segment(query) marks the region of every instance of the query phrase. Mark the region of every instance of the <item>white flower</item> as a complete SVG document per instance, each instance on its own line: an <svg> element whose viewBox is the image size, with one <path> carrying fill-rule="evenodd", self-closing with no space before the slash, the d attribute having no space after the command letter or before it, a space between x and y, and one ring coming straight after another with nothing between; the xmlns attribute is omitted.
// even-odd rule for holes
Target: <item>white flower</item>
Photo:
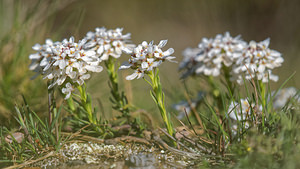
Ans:
<svg viewBox="0 0 300 169"><path fill-rule="evenodd" d="M203 92L199 92L197 98L192 100L191 99L191 104L190 104L186 101L182 101L176 104L172 105L173 108L179 112L177 116L177 118L181 120L182 119L186 116L186 112L188 115L192 110L193 109L197 108L197 107L201 101L202 101L204 97L204 93Z"/></svg>
<svg viewBox="0 0 300 169"><path fill-rule="evenodd" d="M95 51L87 51L82 48L85 42L85 40L79 42L75 44L73 36L68 40L64 39L61 44L55 45L52 50L54 55L52 57L53 61L49 63L49 66L47 66L43 69L45 76L44 78L57 80L53 84L62 85L65 81L67 79L71 80L74 84L76 82L80 85L82 85L84 80L88 79L90 76L87 72L101 72L103 67L99 66L100 61L95 55Z"/></svg>
<svg viewBox="0 0 300 169"><path fill-rule="evenodd" d="M247 81L251 79L251 77L256 78L266 84L269 80L276 81L278 80L278 76L274 75L273 75L271 70L277 67L281 66L284 60L281 56L281 53L278 52L274 50L272 50L268 48L270 41L269 39L264 40L264 41L257 43L255 41L251 41L248 45L243 52L242 56L238 58L236 62L233 66L233 70L232 73L233 77L232 80L237 80L238 83L241 84L243 83L243 75Z"/></svg>
<svg viewBox="0 0 300 169"><path fill-rule="evenodd" d="M62 93L66 95L64 99L67 100L70 96L71 94L74 90L74 88L71 83L68 82L65 86L66 87L62 88Z"/></svg>
<svg viewBox="0 0 300 169"><path fill-rule="evenodd" d="M167 40L163 40L157 45L153 45L153 41L152 41L148 44L145 40L144 42L133 49L125 48L123 51L131 55L129 61L122 64L119 69L126 69L130 68L135 70L136 71L132 74L126 77L127 80L132 80L136 78L138 79L142 77L143 77L146 72L146 74L151 71L157 67L163 62L166 60L173 62L174 56L170 55L174 53L174 48L170 48L166 51L162 51L162 49L161 48L165 46L167 42Z"/></svg>
<svg viewBox="0 0 300 169"><path fill-rule="evenodd" d="M172 106L173 108L179 112L179 115L178 113L177 118L181 120L182 119L186 116L185 111L188 115L191 111L193 107L194 109L196 105L193 101L190 105L187 101L182 101Z"/></svg>
<svg viewBox="0 0 300 169"><path fill-rule="evenodd" d="M186 71L182 76L182 78L185 78L189 76L190 75L194 75L197 68L201 66L201 63L196 61L197 54L198 55L201 51L201 49L199 48L188 48L184 50L182 54L184 57L182 61L180 62L179 66L179 70L186 69Z"/></svg>
<svg viewBox="0 0 300 169"><path fill-rule="evenodd" d="M238 122L243 124L243 125L246 129L250 127L250 119L255 108L254 105L250 104L248 100L246 99L242 99L241 98L240 103L235 102L231 102L231 103L228 109L227 113L232 121L233 122L231 126L231 128L233 135L236 135L238 131L237 132L238 128L237 124ZM255 110L261 112L263 107L259 106L258 110Z"/></svg>
<svg viewBox="0 0 300 169"><path fill-rule="evenodd" d="M272 69L281 66L284 60L279 52L269 49L270 40L268 39L258 43L252 41L248 44L241 40L239 36L235 37L236 38L231 37L229 33L225 33L224 35L218 35L214 38L209 39L203 38L201 43L197 46L199 47L194 49L187 48L183 53L184 58L179 67L180 70L185 69L185 71L182 76L184 78L190 75L195 75L202 74L208 76L219 76L224 66L229 68L231 76L230 79L232 81L237 81L237 83L242 84L244 76L247 81L255 77L259 80L266 84L269 80L276 81L278 80L278 76L272 74Z"/></svg>
<svg viewBox="0 0 300 169"><path fill-rule="evenodd" d="M273 108L275 109L279 109L283 108L293 97L299 104L300 102L300 95L297 89L293 87L289 87L289 88L282 89L278 91L276 95L274 97L275 91L273 91L271 95L272 95L273 99Z"/></svg>
<svg viewBox="0 0 300 169"><path fill-rule="evenodd" d="M155 58L146 58L146 60L142 62L141 66L143 70L148 71L152 71L153 69L153 68L157 67L161 64L162 60L156 61L155 62Z"/></svg>
<svg viewBox="0 0 300 169"><path fill-rule="evenodd" d="M230 36L231 35L227 32L223 35L219 34L213 39L212 37L211 39L203 38L201 43L197 46L199 47L194 49L187 48L183 53L184 58L180 65L180 69L187 69L183 76L183 77L187 77L189 75L199 74L203 74L207 76L219 76L221 72L222 67L224 66L228 67L232 65L236 60L238 58L241 56L242 52L246 45L246 42L242 41L239 36L234 38Z"/></svg>
<svg viewBox="0 0 300 169"><path fill-rule="evenodd" d="M228 109L228 113L230 118L236 121L238 121L247 120L248 118L251 114L253 107L251 106L250 105L247 99L242 99L241 98L240 103L235 102L231 102L231 103Z"/></svg>
<svg viewBox="0 0 300 169"><path fill-rule="evenodd" d="M36 44L32 47L33 49L34 50L38 52L30 55L29 56L30 61L31 59L31 64L29 65L29 69L32 70L37 73L35 76L35 77L39 74L43 74L43 69L50 63L52 59L53 53L52 49L54 45L56 45L60 42L57 42L53 43L51 39L46 39L46 40L44 45Z"/></svg>
<svg viewBox="0 0 300 169"><path fill-rule="evenodd" d="M132 80L136 78L139 79L143 77L144 75L144 71L143 73L140 69L136 69L138 70L134 70L136 71L132 74L126 77L126 80Z"/></svg>
<svg viewBox="0 0 300 169"><path fill-rule="evenodd" d="M93 49L101 59L102 60L108 60L110 56L115 58L119 58L122 54L122 50L126 48L132 48L135 46L132 44L128 44L130 39L130 33L128 33L124 35L122 34L123 28L118 28L114 30L105 30L107 29L103 27L101 28L97 28L96 27L95 32L88 32L85 38L84 39L88 42L84 45L84 49Z"/></svg>
<svg viewBox="0 0 300 169"><path fill-rule="evenodd" d="M48 90L49 89L57 85L60 86L66 86L62 88L62 93L66 94L65 99L69 98L71 93L74 90L73 85L83 85L84 81L90 78L90 72L101 72L103 68L99 65L101 61L93 50L84 50L83 47L87 41L84 39L75 44L73 36L69 40L65 39L61 42L54 42L53 44L51 40L46 40L46 45L36 45L32 48L38 51L38 53L30 55L29 57L32 61L30 68L32 70L37 71L43 75L45 79L53 80L53 83L48 86Z"/></svg>

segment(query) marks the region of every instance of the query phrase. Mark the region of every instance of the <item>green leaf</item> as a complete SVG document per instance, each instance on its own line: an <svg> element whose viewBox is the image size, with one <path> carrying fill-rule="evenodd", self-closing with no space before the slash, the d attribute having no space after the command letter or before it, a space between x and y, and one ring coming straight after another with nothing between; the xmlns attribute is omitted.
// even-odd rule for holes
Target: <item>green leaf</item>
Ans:
<svg viewBox="0 0 300 169"><path fill-rule="evenodd" d="M150 90L150 94L152 98L155 102L157 105L158 103L157 98L156 97L154 93L152 93L154 92Z"/></svg>

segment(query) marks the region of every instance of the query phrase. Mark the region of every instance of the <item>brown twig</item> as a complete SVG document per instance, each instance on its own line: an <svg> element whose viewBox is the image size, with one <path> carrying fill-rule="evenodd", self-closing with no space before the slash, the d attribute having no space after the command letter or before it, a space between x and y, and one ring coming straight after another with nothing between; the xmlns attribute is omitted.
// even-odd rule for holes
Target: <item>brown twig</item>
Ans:
<svg viewBox="0 0 300 169"><path fill-rule="evenodd" d="M185 115L187 119L189 124L196 136L198 136L197 132L195 130L192 125L191 121L189 120L187 112L185 108L184 109ZM202 128L204 127L202 126L201 126Z"/></svg>
<svg viewBox="0 0 300 169"><path fill-rule="evenodd" d="M188 156L189 158L198 159L201 155L194 153L192 153L176 149L176 148L171 147L166 143L162 140L157 132L154 132L153 135L153 139L160 145L169 151L175 154L184 156Z"/></svg>
<svg viewBox="0 0 300 169"><path fill-rule="evenodd" d="M132 142L144 144L148 145L152 145L151 144L148 140L145 139L132 136L125 136L121 137L118 137L111 139L104 140L105 143L108 144L115 144L121 142Z"/></svg>
<svg viewBox="0 0 300 169"><path fill-rule="evenodd" d="M61 132L61 134L70 135L69 139L73 139L72 138L77 136L80 135L79 133L86 128L90 126L90 124L89 124L85 126L80 129L74 133L71 133Z"/></svg>
<svg viewBox="0 0 300 169"><path fill-rule="evenodd" d="M130 130L131 129L131 125L127 124L124 125L111 127L113 128L112 129L117 131L124 130Z"/></svg>
<svg viewBox="0 0 300 169"><path fill-rule="evenodd" d="M45 159L55 155L56 153L52 151L53 152L51 152L44 156L35 160L30 160L25 162L21 164L15 165L9 167L3 168L6 169L11 169L20 168L31 164Z"/></svg>
<svg viewBox="0 0 300 169"><path fill-rule="evenodd" d="M69 133L61 132L62 135L69 136L70 134L70 138L73 137L71 138L76 137L78 137L78 139L86 141L91 141L99 143L104 143L104 139L101 139L85 135L80 134L76 134L76 135L73 133Z"/></svg>
<svg viewBox="0 0 300 169"><path fill-rule="evenodd" d="M193 113L196 118L197 121L202 128L204 128L203 125L202 121L198 113L197 114L197 109L196 111L195 107L192 106L192 103L190 98L187 93L186 91L185 93L184 93L190 107Z"/></svg>
<svg viewBox="0 0 300 169"><path fill-rule="evenodd" d="M192 150L186 146L178 140L172 136L167 132L163 129L161 128L158 129L163 132L163 133L174 141L179 145L186 149L187 150L193 153L194 153L196 152Z"/></svg>
<svg viewBox="0 0 300 169"><path fill-rule="evenodd" d="M187 130L191 133L194 133L194 135L198 137L200 140L209 144L214 144L210 141L205 139L198 135L197 135L189 129L182 121L178 119L178 120L185 128Z"/></svg>

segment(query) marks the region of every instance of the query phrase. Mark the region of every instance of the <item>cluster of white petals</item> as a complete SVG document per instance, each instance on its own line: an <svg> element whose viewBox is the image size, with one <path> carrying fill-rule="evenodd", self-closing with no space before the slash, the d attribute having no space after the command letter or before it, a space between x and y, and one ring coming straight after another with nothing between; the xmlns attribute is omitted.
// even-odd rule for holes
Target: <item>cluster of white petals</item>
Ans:
<svg viewBox="0 0 300 169"><path fill-rule="evenodd" d="M179 112L177 116L178 119L182 120L186 115L186 114L189 115L192 110L197 108L203 99L205 95L205 93L203 92L198 92L197 98L191 100L190 102L186 101L180 101L179 103L175 104L172 105L172 108Z"/></svg>
<svg viewBox="0 0 300 169"><path fill-rule="evenodd" d="M250 104L248 100L246 99L241 99L239 103L235 102L231 102L231 103L228 109L227 114L229 114L229 116L233 121L233 125L231 126L233 135L236 135L238 129L237 124L237 122L243 122L245 128L249 128L250 126L249 120L250 120L251 115L257 111L259 111L255 113L261 113L262 111L262 106L259 106L257 110L255 110L255 108L254 104Z"/></svg>
<svg viewBox="0 0 300 169"><path fill-rule="evenodd" d="M38 52L29 56L29 58L33 61L29 67L30 70L33 70L43 75L45 79L51 80L54 82L48 86L48 90L49 89L56 85L61 86L62 92L66 95L65 99L69 98L71 93L74 89L74 85L83 85L84 81L90 78L90 72L101 72L103 68L99 64L101 61L93 50L84 50L83 46L86 42L86 40L79 41L78 43L74 42L74 38L72 36L69 40L65 39L61 42L57 42L53 43L50 39L46 40L46 44L42 45L37 44L32 47Z"/></svg>
<svg viewBox="0 0 300 169"><path fill-rule="evenodd" d="M247 99L242 99L241 98L240 103L235 102L231 102L230 107L229 105L228 111L229 117L235 121L244 121L248 119L254 109L254 106L249 103Z"/></svg>
<svg viewBox="0 0 300 169"><path fill-rule="evenodd" d="M179 69L186 69L186 73L185 71L184 76L203 74L207 76L219 76L223 66L229 67L234 63L236 59L240 57L246 45L246 42L242 41L239 36L232 38L228 32L223 35L219 34L214 38L208 39L203 37L202 41L198 46L198 48L191 49L191 48L186 49L183 53L184 59L179 65Z"/></svg>
<svg viewBox="0 0 300 169"><path fill-rule="evenodd" d="M31 64L29 65L29 69L37 73L35 76L40 75L38 74L43 74L43 70L51 61L53 56L53 52L52 50L54 47L55 46L60 44L60 42L58 42L52 43L54 42L50 39L46 39L45 44L41 45L40 44L36 44L32 47L33 49L33 50L37 51L36 53L29 55L29 59L31 60Z"/></svg>
<svg viewBox="0 0 300 169"><path fill-rule="evenodd" d="M87 42L84 46L85 49L92 49L96 51L97 55L98 56L103 60L108 60L110 56L115 58L119 58L121 56L123 48L132 48L136 46L132 44L128 44L130 41L131 35L132 34L128 33L124 35L122 34L123 28L119 28L112 30L105 30L107 29L103 27L101 28L97 28L96 27L95 32L88 32L85 38L83 39L87 40Z"/></svg>
<svg viewBox="0 0 300 169"><path fill-rule="evenodd" d="M288 87L290 88L285 88L278 91L277 93L274 90L271 94L272 97L274 97L272 101L273 101L273 108L276 109L281 109L289 102L293 100L297 103L300 104L300 96L299 89L298 89L294 87ZM276 95L274 94L276 93Z"/></svg>
<svg viewBox="0 0 300 169"><path fill-rule="evenodd" d="M258 43L251 41L243 51L243 53L237 60L233 67L233 76L237 81L240 84L244 83L243 82L243 76L244 76L246 80L251 80L249 79L256 77L259 81L260 79L263 83L267 83L269 80L276 81L278 80L278 76L272 74L272 69L281 66L284 60L279 52L268 48L270 41L271 40L267 39L263 41Z"/></svg>
<svg viewBox="0 0 300 169"><path fill-rule="evenodd" d="M258 43L251 41L249 44L239 38L241 37L239 36L232 38L228 32L227 32L223 35L218 34L215 38L208 39L203 37L202 42L198 45L198 48L188 48L183 51L183 61L179 64L179 69L185 69L185 73L183 75L184 78L190 75L200 75L202 74L208 76L219 76L223 68L227 67L226 69L230 71L231 77L230 81L237 81L237 83L242 84L244 76L246 80L248 80L255 77L265 83L270 79L274 81L278 81L278 77L272 74L272 69L280 66L284 60L279 52L268 48L270 40L268 39Z"/></svg>
<svg viewBox="0 0 300 169"><path fill-rule="evenodd" d="M126 62L121 65L119 69L126 69L130 68L135 70L136 71L132 74L126 77L127 80L132 80L136 78L138 79L143 77L145 73L151 71L155 68L159 66L165 60L171 61L176 57L170 55L174 53L174 49L170 47L167 51L162 51L162 48L166 45L167 41L168 40L161 40L159 44L158 45L154 45L152 40L149 44L145 40L144 42L133 49L132 50L128 48L127 48L123 51L131 55L129 62Z"/></svg>

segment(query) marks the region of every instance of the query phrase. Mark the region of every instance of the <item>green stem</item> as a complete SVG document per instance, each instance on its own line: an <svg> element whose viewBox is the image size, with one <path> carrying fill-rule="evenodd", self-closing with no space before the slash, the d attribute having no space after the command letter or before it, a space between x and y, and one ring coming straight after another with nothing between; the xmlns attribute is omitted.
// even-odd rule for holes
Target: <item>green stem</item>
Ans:
<svg viewBox="0 0 300 169"><path fill-rule="evenodd" d="M75 112L76 109L74 103L72 96L71 98L70 96L67 100L67 102L68 106L71 111L71 112Z"/></svg>
<svg viewBox="0 0 300 169"><path fill-rule="evenodd" d="M211 91L213 92L211 92L215 98L218 98L220 96L220 92L214 80L214 77L212 76L208 76L208 82L211 87Z"/></svg>
<svg viewBox="0 0 300 169"><path fill-rule="evenodd" d="M230 74L231 71L229 67L227 67L224 65L223 64L223 68L222 68L224 72L225 80L227 84L228 88L229 87L231 94L232 96L234 92L234 87L232 82L230 80L231 75Z"/></svg>
<svg viewBox="0 0 300 169"><path fill-rule="evenodd" d="M160 111L162 117L167 129L168 133L172 136L174 136L174 130L172 124L170 120L170 115L171 114L167 113L164 102L164 93L163 93L160 81L159 74L158 76L159 71L157 67L156 70L155 70L148 72L148 76L150 77L152 85L153 92L151 94L153 99L156 103ZM175 143L174 143L175 145L177 144Z"/></svg>
<svg viewBox="0 0 300 169"><path fill-rule="evenodd" d="M262 113L262 126L264 129L264 122L265 116L266 106L265 108L266 104L266 85L261 81L263 80L259 80L260 92L261 92L262 106L262 110L263 108ZM257 106L259 106L258 104Z"/></svg>
<svg viewBox="0 0 300 169"><path fill-rule="evenodd" d="M56 103L54 95L54 87L50 88L52 89L48 89L48 103L49 119L49 126L51 126L53 120L53 116L55 118L57 115ZM58 143L59 138L58 125L58 120L56 120L55 123L55 128L56 140ZM48 80L47 86L49 86L52 82L53 84L53 80L49 81Z"/></svg>
<svg viewBox="0 0 300 169"><path fill-rule="evenodd" d="M223 108L223 103L221 95L220 89L218 85L213 76L208 76L208 82L211 87L211 93L213 94L213 98L216 100L217 106L220 109L217 111L221 112Z"/></svg>
<svg viewBox="0 0 300 169"><path fill-rule="evenodd" d="M54 101L54 87L50 88L52 89L48 89L48 110L49 126L50 126L52 122L53 112L54 106L55 108ZM53 83L53 80L47 82L47 86L48 86Z"/></svg>
<svg viewBox="0 0 300 169"><path fill-rule="evenodd" d="M56 141L57 143L59 140L59 132L58 119L56 119L55 123L55 127ZM57 115L58 115L56 107L54 107L53 111L55 119Z"/></svg>
<svg viewBox="0 0 300 169"><path fill-rule="evenodd" d="M108 57L110 58L106 61L105 62L105 66L106 66L110 82L110 86L111 90L112 98L114 104L114 109L115 109L121 112L123 117L126 117L129 121L129 114L130 112L128 106L128 102L126 97L123 93L122 95L119 90L118 77L117 70L116 72L115 67L116 59L112 57Z"/></svg>
<svg viewBox="0 0 300 169"><path fill-rule="evenodd" d="M93 116L93 112L91 102L91 97L88 93L87 95L86 89L86 85L85 83L81 86L79 86L77 87L79 91L80 95L81 104L82 104L84 109L87 113L88 117L90 123L95 124L96 124L96 122Z"/></svg>

